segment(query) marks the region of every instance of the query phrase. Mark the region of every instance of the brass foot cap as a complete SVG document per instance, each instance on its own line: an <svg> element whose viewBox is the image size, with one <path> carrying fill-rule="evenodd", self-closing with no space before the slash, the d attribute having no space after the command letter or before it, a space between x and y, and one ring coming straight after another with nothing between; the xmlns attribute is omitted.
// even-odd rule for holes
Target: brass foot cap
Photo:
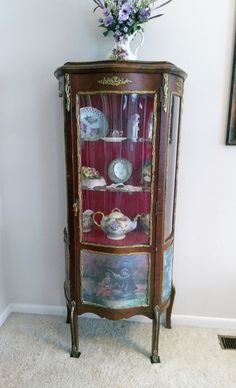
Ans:
<svg viewBox="0 0 236 388"><path fill-rule="evenodd" d="M81 354L81 353L77 351L73 351L72 353L71 351L70 357L75 358L79 358Z"/></svg>
<svg viewBox="0 0 236 388"><path fill-rule="evenodd" d="M152 356L150 357L152 365L154 363L161 363L160 358L159 356Z"/></svg>

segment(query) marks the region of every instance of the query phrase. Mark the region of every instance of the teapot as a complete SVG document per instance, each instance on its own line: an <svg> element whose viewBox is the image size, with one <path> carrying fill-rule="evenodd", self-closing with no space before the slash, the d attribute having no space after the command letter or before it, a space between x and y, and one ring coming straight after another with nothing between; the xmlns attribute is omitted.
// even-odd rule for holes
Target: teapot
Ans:
<svg viewBox="0 0 236 388"><path fill-rule="evenodd" d="M121 212L118 208L114 208L110 214L108 215L104 215L104 213L100 211L97 211L97 212L93 214L93 220L95 224L99 227L106 233L108 238L114 240L120 240L125 238L127 233L133 231L137 226L137 220L138 216L135 217L133 221L131 220ZM96 221L96 217L99 214L103 215L102 216L102 220L101 218L100 224Z"/></svg>

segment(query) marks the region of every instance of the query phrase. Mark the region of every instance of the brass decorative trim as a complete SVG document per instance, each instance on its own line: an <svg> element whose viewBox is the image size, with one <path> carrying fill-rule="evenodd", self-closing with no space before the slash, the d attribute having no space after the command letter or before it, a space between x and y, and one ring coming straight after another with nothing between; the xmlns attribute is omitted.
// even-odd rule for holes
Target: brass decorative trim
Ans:
<svg viewBox="0 0 236 388"><path fill-rule="evenodd" d="M183 95L184 83L183 79L177 79L176 82L176 90L178 94L182 97Z"/></svg>
<svg viewBox="0 0 236 388"><path fill-rule="evenodd" d="M169 76L168 74L164 74L163 77L162 94L162 108L165 113L166 113L168 109L168 105L169 87Z"/></svg>
<svg viewBox="0 0 236 388"><path fill-rule="evenodd" d="M67 72L65 75L65 103L66 109L69 113L70 110L71 104L71 93L70 80L70 76Z"/></svg>
<svg viewBox="0 0 236 388"><path fill-rule="evenodd" d="M92 95L111 94L148 94L152 95L157 94L157 90L138 90L134 89L136 90L102 90L86 92L81 91L77 92L77 96L76 94L77 99L81 95L86 96ZM79 102L77 101L78 106L79 104Z"/></svg>
<svg viewBox="0 0 236 388"><path fill-rule="evenodd" d="M73 209L75 217L78 215L79 209L79 204L80 202L78 198L75 203L73 205Z"/></svg>
<svg viewBox="0 0 236 388"><path fill-rule="evenodd" d="M128 248L142 248L149 249L151 245L150 243L142 244L123 245L122 246L120 245L101 244L99 243L89 242L83 241L81 238L80 242L84 245L87 246L91 246L97 248L95 247L101 248L99 247L110 248L115 248L119 249Z"/></svg>
<svg viewBox="0 0 236 388"><path fill-rule="evenodd" d="M105 77L101 80L98 80L97 83L104 85L114 86L118 86L125 85L132 83L133 81L126 78L122 78L118 76L114 76L110 77Z"/></svg>

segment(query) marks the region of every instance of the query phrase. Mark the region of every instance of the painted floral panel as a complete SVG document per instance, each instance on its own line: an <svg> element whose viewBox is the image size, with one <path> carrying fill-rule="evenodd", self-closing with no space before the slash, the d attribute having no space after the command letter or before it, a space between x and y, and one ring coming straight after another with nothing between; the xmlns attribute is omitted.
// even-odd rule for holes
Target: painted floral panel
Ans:
<svg viewBox="0 0 236 388"><path fill-rule="evenodd" d="M163 262L163 273L162 292L162 301L166 301L169 297L171 292L172 280L172 275L173 259L173 255L174 249L172 244L164 253Z"/></svg>
<svg viewBox="0 0 236 388"><path fill-rule="evenodd" d="M82 285L81 295L83 303L103 306L114 309L121 308L129 308L141 306L148 306L149 302L149 254L135 254L123 255L107 254L83 250L81 253L81 263Z"/></svg>

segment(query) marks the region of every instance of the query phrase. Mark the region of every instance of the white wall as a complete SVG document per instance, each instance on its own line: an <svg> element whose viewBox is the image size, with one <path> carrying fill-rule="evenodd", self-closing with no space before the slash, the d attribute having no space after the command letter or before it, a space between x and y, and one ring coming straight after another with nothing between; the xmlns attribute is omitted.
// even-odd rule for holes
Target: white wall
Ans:
<svg viewBox="0 0 236 388"><path fill-rule="evenodd" d="M6 265L6 259L4 249L4 242L5 232L4 228L5 224L4 219L4 211L2 193L3 195L3 176L5 172L3 168L2 157L3 145L2 136L0 135L1 140L0 141L0 326L4 319L2 315L5 311L7 307L8 303L8 295L7 297L8 292Z"/></svg>
<svg viewBox="0 0 236 388"><path fill-rule="evenodd" d="M100 60L105 57L110 46L109 40L103 38L96 20L98 16L92 13L93 5L92 0L9 0L0 2L1 54L0 68L1 88L0 121L1 141L4 146L2 157L2 201L5 215L4 232L4 251L7 258L7 278L10 302L55 305L64 305L62 286L64 274L64 256L62 234L65 221L64 192L63 136L61 102L57 96L57 84L52 72L66 61ZM236 148L224 146L226 128L233 48L235 4L234 0L208 0L203 3L192 0L174 0L165 10L166 15L146 26L145 43L138 57L143 60L167 60L183 68L189 74L186 82L181 151L174 274L177 294L174 310L175 314L198 315L214 317L236 318L236 305L232 303L236 294L236 257L235 246L236 182L235 178Z"/></svg>
<svg viewBox="0 0 236 388"><path fill-rule="evenodd" d="M3 237L4 233L3 222L3 213L1 195L0 197L0 326L1 324L1 314L6 308L8 304L7 289L6 273L5 266L4 254L3 245ZM1 178L1 167L0 169L0 180ZM1 192L1 184L0 186L0 194Z"/></svg>

